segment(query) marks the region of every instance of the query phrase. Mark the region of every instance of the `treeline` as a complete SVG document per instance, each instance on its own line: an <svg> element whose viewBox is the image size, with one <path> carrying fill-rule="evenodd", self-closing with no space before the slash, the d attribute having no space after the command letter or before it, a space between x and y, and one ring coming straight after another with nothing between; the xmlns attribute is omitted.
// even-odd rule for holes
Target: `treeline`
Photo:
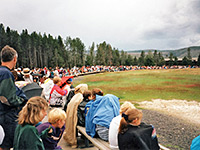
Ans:
<svg viewBox="0 0 200 150"><path fill-rule="evenodd" d="M63 40L62 36L54 37L49 34L44 34L33 32L30 34L25 28L20 34L16 31L12 30L8 27L4 28L3 24L0 24L0 50L6 45L10 46L17 50L18 54L18 61L17 66L30 67L30 68L37 67L43 68L44 67L53 67L53 68L57 66L62 67L67 67L71 68L74 66L80 67L85 65L88 66L98 65L111 66L129 65L150 66L155 66L153 65L161 66L166 64L169 65L190 65L195 64L200 65L200 55L197 62L193 62L190 53L190 49L188 49L188 56L185 56L180 64L177 57L174 57L172 52L169 57L169 61L165 61L165 60L161 52L158 53L156 50L153 52L149 51L146 55L143 50L139 58L133 57L123 50L119 51L118 49L114 48L109 44L105 42L95 45L94 41L87 52L86 48L83 42L79 38L75 38L67 37Z"/></svg>

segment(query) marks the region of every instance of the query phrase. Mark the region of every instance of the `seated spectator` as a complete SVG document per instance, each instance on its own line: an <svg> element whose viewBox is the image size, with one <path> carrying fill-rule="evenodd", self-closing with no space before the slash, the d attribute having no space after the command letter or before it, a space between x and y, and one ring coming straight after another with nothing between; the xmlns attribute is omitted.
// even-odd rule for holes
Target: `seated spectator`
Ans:
<svg viewBox="0 0 200 150"><path fill-rule="evenodd" d="M63 109L66 113L67 107L72 98L75 94L75 90L73 89L71 90L70 90L66 98L65 105L64 104L64 109Z"/></svg>
<svg viewBox="0 0 200 150"><path fill-rule="evenodd" d="M24 68L22 73L24 76L23 75L24 81L31 83L33 82L33 77L30 73L30 69L28 68Z"/></svg>
<svg viewBox="0 0 200 150"><path fill-rule="evenodd" d="M113 118L110 124L109 133L109 141L110 147L112 150L116 150L120 149L118 147L118 131L120 123L122 116L121 118L122 113L126 112L127 110L131 108L135 108L133 104L131 102L125 101L120 107L120 115L117 115L119 116Z"/></svg>
<svg viewBox="0 0 200 150"><path fill-rule="evenodd" d="M48 122L43 123L38 126L37 129L40 135L44 130L45 130L50 127L53 129L53 133L52 131L51 136L45 137L47 138L42 138L42 139L45 149L52 150L59 149L63 149L59 146L57 146L57 145L61 138L65 129L64 123L65 125L66 114L62 109L58 108L55 108L51 110L48 115Z"/></svg>
<svg viewBox="0 0 200 150"><path fill-rule="evenodd" d="M48 101L49 101L50 95L50 93L54 85L53 80L50 78L49 78L45 80L43 85L42 83L41 86L43 88L42 93L42 97L43 97Z"/></svg>
<svg viewBox="0 0 200 150"><path fill-rule="evenodd" d="M12 73L14 77L14 81L17 81L18 77L17 71L13 69L14 70L11 70Z"/></svg>
<svg viewBox="0 0 200 150"><path fill-rule="evenodd" d="M157 150L161 149L159 147L155 129L152 125L148 125L142 122L141 124L142 116L142 111L141 111L137 109L131 108L132 109L128 109L125 113L122 113L122 118L120 122L118 138L118 141L119 149L128 150L128 149L141 150Z"/></svg>
<svg viewBox="0 0 200 150"><path fill-rule="evenodd" d="M53 79L54 85L52 89L51 89L49 101L50 101L50 106L53 107L62 107L63 105L63 96L64 96L66 95L68 91L64 89L63 91L60 87L61 82L61 78L57 76L56 75Z"/></svg>
<svg viewBox="0 0 200 150"><path fill-rule="evenodd" d="M192 143L190 147L190 150L199 150L200 148L200 135L198 136L192 140Z"/></svg>
<svg viewBox="0 0 200 150"><path fill-rule="evenodd" d="M93 93L89 90L86 90L83 94L83 100L78 106L77 114L78 116L78 120L77 125L79 125L85 127L85 115L86 117L85 112L85 108L86 104L90 101L92 94Z"/></svg>
<svg viewBox="0 0 200 150"><path fill-rule="evenodd" d="M67 128L65 129L63 137L68 144L71 145L72 148L76 148L77 147L77 143L76 134L77 136L76 130L77 120L78 122L77 111L78 106L83 100L83 94L87 89L88 91L88 85L86 84L79 84L79 85L75 87L75 94L72 98L70 102L69 102L67 107L71 108L69 109L67 109L66 112L67 117L66 120L66 126Z"/></svg>
<svg viewBox="0 0 200 150"><path fill-rule="evenodd" d="M38 122L42 121L45 116L46 116L48 107L48 104L45 99L42 98L38 96L37 96L29 99L27 103L19 113L18 124L15 131L14 138L14 150L45 150L41 137L46 136L52 132L50 127L46 130L40 135L39 135L37 130L35 127L35 126Z"/></svg>
<svg viewBox="0 0 200 150"><path fill-rule="evenodd" d="M96 95L96 97L95 101L92 102L87 114L86 115L86 130L87 134L93 137L96 135L100 137L102 139L106 141L108 141L108 134L110 123L114 117L118 116L119 114L120 106L119 102L119 98L111 94L106 94L108 95L102 96Z"/></svg>
<svg viewBox="0 0 200 150"><path fill-rule="evenodd" d="M92 100L88 102L85 107L85 113L87 116L87 113L91 105L95 100L96 99L96 95L103 96L103 91L99 88L96 88L92 89L92 97L90 99Z"/></svg>
<svg viewBox="0 0 200 150"><path fill-rule="evenodd" d="M1 134L0 139L0 145L1 145L5 136L4 130L3 129L1 125L0 126L0 136Z"/></svg>
<svg viewBox="0 0 200 150"><path fill-rule="evenodd" d="M66 77L62 77L62 83L60 87L62 89L67 89L68 92L66 96L64 97L63 98L64 104L65 102L64 109L62 110L66 111L68 103L70 102L71 98L75 95L74 90L74 86L72 84L72 80L73 76L70 77L70 76Z"/></svg>
<svg viewBox="0 0 200 150"><path fill-rule="evenodd" d="M74 89L74 86L72 85L73 81L73 79L72 81L73 76L69 76L67 77L62 77L61 85L60 88L63 89L67 89L68 93L71 89Z"/></svg>
<svg viewBox="0 0 200 150"><path fill-rule="evenodd" d="M16 81L24 81L23 75L21 71L21 68L17 68L17 74L18 76Z"/></svg>

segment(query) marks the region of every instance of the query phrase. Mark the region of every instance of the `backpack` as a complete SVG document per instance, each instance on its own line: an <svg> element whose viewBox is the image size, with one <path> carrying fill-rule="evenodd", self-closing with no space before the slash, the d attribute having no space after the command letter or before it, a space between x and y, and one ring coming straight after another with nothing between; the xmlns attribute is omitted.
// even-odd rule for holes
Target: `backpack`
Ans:
<svg viewBox="0 0 200 150"><path fill-rule="evenodd" d="M85 108L86 104L90 101L87 99L83 99L83 101L78 105L77 114L78 120L77 125L79 125L85 127L85 116L86 116L85 112Z"/></svg>
<svg viewBox="0 0 200 150"><path fill-rule="evenodd" d="M72 98L75 94L75 90L73 89L72 88L69 92L69 94L67 96L65 104L63 109L66 113L68 103L69 103Z"/></svg>

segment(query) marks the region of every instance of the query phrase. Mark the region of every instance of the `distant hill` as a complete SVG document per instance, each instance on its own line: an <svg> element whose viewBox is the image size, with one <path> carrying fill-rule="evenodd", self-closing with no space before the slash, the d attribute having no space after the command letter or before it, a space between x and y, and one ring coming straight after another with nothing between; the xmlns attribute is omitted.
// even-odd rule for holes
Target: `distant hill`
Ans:
<svg viewBox="0 0 200 150"><path fill-rule="evenodd" d="M187 56L187 52L188 48L190 48L190 51L192 58L197 58L200 53L200 46L191 46L193 47L181 48L183 49L171 50L157 50L157 52L162 52L163 57L165 57L165 58L169 56L170 53L173 53L173 55L179 58L184 58L182 57ZM144 51L146 55L149 51L153 51L151 52L154 53L155 49L147 49L145 50L138 50L130 51L126 51L127 53L133 56L140 57L141 52Z"/></svg>

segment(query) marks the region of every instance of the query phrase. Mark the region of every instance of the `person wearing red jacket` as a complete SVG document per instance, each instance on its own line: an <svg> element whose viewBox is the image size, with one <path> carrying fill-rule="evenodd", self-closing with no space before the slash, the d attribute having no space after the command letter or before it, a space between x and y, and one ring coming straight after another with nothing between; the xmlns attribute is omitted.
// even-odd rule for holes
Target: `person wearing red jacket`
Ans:
<svg viewBox="0 0 200 150"><path fill-rule="evenodd" d="M54 85L50 93L50 100L49 100L51 108L52 107L62 107L63 105L63 96L67 95L68 91L65 89L62 90L60 87L61 83L61 78L57 76L56 75L53 79Z"/></svg>

